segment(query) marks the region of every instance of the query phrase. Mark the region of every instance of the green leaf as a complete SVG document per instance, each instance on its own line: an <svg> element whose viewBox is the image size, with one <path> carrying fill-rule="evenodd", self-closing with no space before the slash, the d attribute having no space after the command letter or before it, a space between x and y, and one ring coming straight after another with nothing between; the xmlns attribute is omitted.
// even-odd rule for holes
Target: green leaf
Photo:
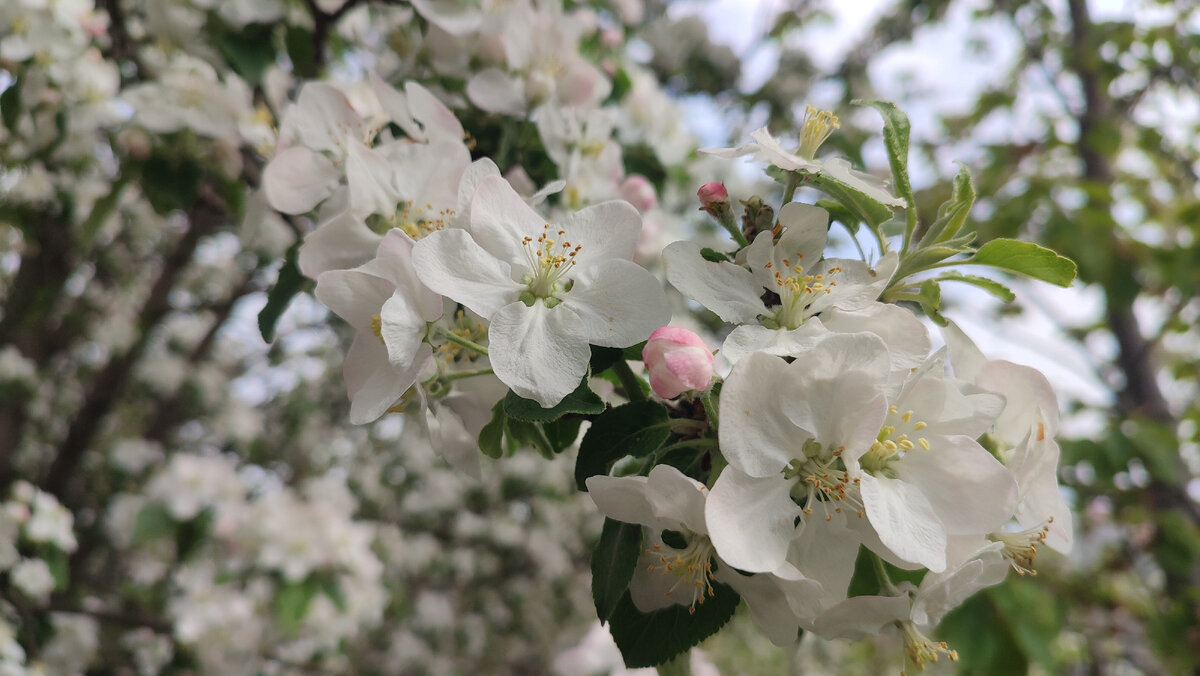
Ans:
<svg viewBox="0 0 1200 676"><path fill-rule="evenodd" d="M586 479L591 476L607 473L615 461L627 455L641 457L657 450L670 435L669 418L666 410L661 404L651 401L640 401L628 403L610 410L595 419L581 442L575 468L575 477L579 491L586 491Z"/></svg>
<svg viewBox="0 0 1200 676"><path fill-rule="evenodd" d="M67 589L69 585L69 560L66 554L57 548L49 548L41 554L41 558L46 562L55 584L54 588L59 591L63 591Z"/></svg>
<svg viewBox="0 0 1200 676"><path fill-rule="evenodd" d="M1022 274L1063 287L1069 286L1076 276L1077 268L1073 261L1035 243L1017 240L1000 238L992 240L983 245L966 263L990 266Z"/></svg>
<svg viewBox="0 0 1200 676"><path fill-rule="evenodd" d="M604 347L591 345L591 355L589 363L592 376L597 376L610 368L619 360L623 357L623 352L620 348L610 347Z"/></svg>
<svg viewBox="0 0 1200 676"><path fill-rule="evenodd" d="M505 431L507 417L504 411L504 400L502 399L492 407L492 418L481 430L479 437L479 446L482 453L491 458L498 459L503 456L503 439Z"/></svg>
<svg viewBox="0 0 1200 676"><path fill-rule="evenodd" d="M1011 627L999 613L987 594L977 594L946 615L936 632L938 638L947 642L950 648L957 650L959 658L957 666L958 672L986 676L1004 676L1028 673L1028 661L1012 633Z"/></svg>
<svg viewBox="0 0 1200 676"><path fill-rule="evenodd" d="M22 83L22 79L18 76L0 96L0 119L10 131L15 133L19 121L21 110L20 90Z"/></svg>
<svg viewBox="0 0 1200 676"><path fill-rule="evenodd" d="M1064 619L1059 603L1051 592L1043 585L1026 577L1010 577L1005 583L988 589L984 592L988 595L999 615L1005 619L1014 640L1028 659L1039 664L1053 673L1056 666L1051 644L1061 631Z"/></svg>
<svg viewBox="0 0 1200 676"><path fill-rule="evenodd" d="M560 453L570 447L578 438L583 418L567 416L554 421L541 424L544 434L550 445L551 451L556 454Z"/></svg>
<svg viewBox="0 0 1200 676"><path fill-rule="evenodd" d="M139 544L160 538L174 535L177 525L164 506L158 503L151 503L142 508L136 517L132 540L132 544Z"/></svg>
<svg viewBox="0 0 1200 676"><path fill-rule="evenodd" d="M321 590L331 601L338 610L345 612L348 607L348 600L342 587L333 573L325 573L314 576L318 586Z"/></svg>
<svg viewBox="0 0 1200 676"><path fill-rule="evenodd" d="M883 136L898 196L904 199L910 209L916 208L908 172L908 163L910 140L910 123L906 115L891 102L856 100L851 103L873 107L880 112L884 122Z"/></svg>
<svg viewBox="0 0 1200 676"><path fill-rule="evenodd" d="M292 62L295 73L303 78L316 78L319 74L317 70L317 63L313 40L313 33L311 29L299 26L288 25L285 36L285 47L289 58Z"/></svg>
<svg viewBox="0 0 1200 676"><path fill-rule="evenodd" d="M300 241L297 241L288 249L284 263L279 271L276 282L268 294L267 302L258 315L258 327L265 342L269 343L274 340L277 321L290 304L292 298L306 288L309 283L298 268L297 258Z"/></svg>
<svg viewBox="0 0 1200 676"><path fill-rule="evenodd" d="M249 24L238 30L213 29L213 43L235 72L251 85L260 84L268 67L276 62L276 51L273 39L274 24ZM220 26L220 22L210 21L207 26Z"/></svg>
<svg viewBox="0 0 1200 676"><path fill-rule="evenodd" d="M599 414L605 410L605 404L601 398L589 389L585 378L574 391L553 407L548 409L542 407L538 402L524 398L510 391L503 400L505 412L510 418L528 422L547 422L555 420L568 413L589 414Z"/></svg>
<svg viewBox="0 0 1200 676"><path fill-rule="evenodd" d="M322 585L309 577L304 580L294 582L286 581L282 582L272 601L272 613L275 620L284 634L288 636L294 636L298 630L312 600L321 589Z"/></svg>
<svg viewBox="0 0 1200 676"><path fill-rule="evenodd" d="M831 196L839 202L858 219L874 228L891 219L893 215L892 209L853 187L829 176L824 174L805 174L804 186L818 188Z"/></svg>
<svg viewBox="0 0 1200 676"><path fill-rule="evenodd" d="M142 165L140 187L147 200L158 214L163 215L175 210L190 208L196 201L198 195L202 172L198 164L189 158L179 154L156 151Z"/></svg>
<svg viewBox="0 0 1200 676"><path fill-rule="evenodd" d="M692 614L687 606L675 605L646 614L637 610L627 592L623 595L609 619L611 633L620 650L627 668L651 667L666 662L683 653L718 631L731 619L741 599L731 587L723 584L714 584L715 594L694 607Z"/></svg>
<svg viewBox="0 0 1200 676"><path fill-rule="evenodd" d="M943 244L956 237L965 224L976 197L972 178L966 166L962 165L953 182L951 196L939 207L937 217L920 239L922 243Z"/></svg>
<svg viewBox="0 0 1200 676"><path fill-rule="evenodd" d="M506 421L506 433L511 443L518 447L528 446L533 448L546 459L553 459L555 453L552 444L543 431L542 425L509 417Z"/></svg>
<svg viewBox="0 0 1200 676"><path fill-rule="evenodd" d="M599 620L603 623L607 622L627 589L634 572L642 547L642 527L637 524L630 524L606 518L600 539L593 551L591 559L592 593Z"/></svg>
<svg viewBox="0 0 1200 676"><path fill-rule="evenodd" d="M732 260L728 255L710 248L706 247L701 249L701 255L706 261L719 263L722 262L728 262Z"/></svg>
<svg viewBox="0 0 1200 676"><path fill-rule="evenodd" d="M971 284L984 290L1006 303L1012 302L1017 296L1005 285L992 279L974 275L968 275L956 272L947 272L938 277L933 281L956 281Z"/></svg>

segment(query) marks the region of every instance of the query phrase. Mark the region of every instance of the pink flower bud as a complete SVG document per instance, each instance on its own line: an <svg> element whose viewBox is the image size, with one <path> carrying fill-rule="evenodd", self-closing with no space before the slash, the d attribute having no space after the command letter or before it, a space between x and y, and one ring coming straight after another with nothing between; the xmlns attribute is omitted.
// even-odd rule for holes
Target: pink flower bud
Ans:
<svg viewBox="0 0 1200 676"><path fill-rule="evenodd" d="M729 195L724 185L719 182L709 182L700 187L697 193L700 200L702 209L711 213L717 206L723 204L728 206L729 200Z"/></svg>
<svg viewBox="0 0 1200 676"><path fill-rule="evenodd" d="M705 390L709 387L713 373L713 355L698 334L684 328L665 326L654 331L650 336L643 350L643 360L650 373L650 383L654 393L669 400L688 390Z"/></svg>
<svg viewBox="0 0 1200 676"><path fill-rule="evenodd" d="M657 203L657 196L654 186L646 177L639 174L631 174L623 181L619 189L621 197L632 204L639 212L645 213L654 207Z"/></svg>

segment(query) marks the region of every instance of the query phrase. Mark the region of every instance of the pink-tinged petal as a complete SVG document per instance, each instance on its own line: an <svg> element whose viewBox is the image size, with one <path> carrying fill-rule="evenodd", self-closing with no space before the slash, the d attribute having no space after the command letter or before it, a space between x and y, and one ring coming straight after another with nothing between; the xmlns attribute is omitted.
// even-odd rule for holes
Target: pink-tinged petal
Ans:
<svg viewBox="0 0 1200 676"><path fill-rule="evenodd" d="M1012 517L1017 501L1017 488L1010 472L990 454L971 438L962 435L940 438L932 451L925 451L917 447L893 464L898 479L916 487L921 490L949 534L977 534L998 530Z"/></svg>
<svg viewBox="0 0 1200 676"><path fill-rule="evenodd" d="M801 515L801 510L790 498L791 483L779 473L765 478L756 478L743 473L730 465L722 471L707 500L705 514L710 538L720 557L734 567L749 572L772 572L785 562L790 542L796 535L795 519Z"/></svg>
<svg viewBox="0 0 1200 676"><path fill-rule="evenodd" d="M883 544L902 560L923 565L933 572L940 572L945 569L946 531L935 510L920 488L904 481L862 473L860 480L861 495L866 508L867 516Z"/></svg>
<svg viewBox="0 0 1200 676"><path fill-rule="evenodd" d="M289 214L302 214L311 210L332 193L340 181L341 173L327 157L302 146L293 146L278 154L264 167L262 181L263 190L271 207L281 212Z"/></svg>
<svg viewBox="0 0 1200 676"><path fill-rule="evenodd" d="M468 82L466 90L468 98L478 107L489 112L506 115L523 116L527 105L523 83L517 78L509 75L504 71L494 68L489 68L474 74Z"/></svg>
<svg viewBox="0 0 1200 676"><path fill-rule="evenodd" d="M498 259L478 245L468 232L457 229L448 229L432 233L415 244L412 253L413 266L422 282L431 290L463 304L487 320L502 307L515 300L520 294L520 287L512 278L509 264Z"/></svg>
<svg viewBox="0 0 1200 676"><path fill-rule="evenodd" d="M471 202L471 234L478 243L494 257L514 265L519 269L529 270L528 259L536 249L536 239L545 234L551 239L562 240L557 234L558 228L551 226L547 227L548 221L530 208L506 180L498 176L491 176L480 179ZM527 246L523 241L527 237L535 241Z"/></svg>
<svg viewBox="0 0 1200 676"><path fill-rule="evenodd" d="M594 346L625 347L646 339L657 328L671 320L670 304L656 277L648 271L628 260L609 260L586 269L575 278L573 288L562 296L561 309L569 308L574 315L574 320L566 329Z"/></svg>
<svg viewBox="0 0 1200 676"><path fill-rule="evenodd" d="M620 477L600 476L588 477L586 484L589 496L599 509L606 517L626 523L655 526L657 521L647 498L647 477L637 476Z"/></svg>
<svg viewBox="0 0 1200 676"><path fill-rule="evenodd" d="M727 378L721 391L720 424L718 430L722 452L731 466L756 477L776 477L792 460L803 456L802 445L813 436L812 430L799 429L783 411L803 405L803 388L782 359L756 352L740 361Z"/></svg>
<svg viewBox="0 0 1200 676"><path fill-rule="evenodd" d="M489 331L489 353L494 373L519 396L535 400L546 409L552 407L577 388L586 372L590 356L588 341L574 335L575 315L563 306L548 308L540 301L530 307L519 301L503 307L492 316Z"/></svg>
<svg viewBox="0 0 1200 676"><path fill-rule="evenodd" d="M758 316L766 313L767 309L761 300L762 288L749 271L742 267L729 262L711 262L702 258L699 245L686 241L680 241L671 244L662 252L669 282L684 295L711 310L727 322L741 324L755 322Z"/></svg>
<svg viewBox="0 0 1200 676"><path fill-rule="evenodd" d="M708 490L702 483L688 477L674 467L667 465L656 465L649 474L646 489L646 498L653 514L661 521L670 521L681 524L693 533L708 534L705 522L705 501Z"/></svg>

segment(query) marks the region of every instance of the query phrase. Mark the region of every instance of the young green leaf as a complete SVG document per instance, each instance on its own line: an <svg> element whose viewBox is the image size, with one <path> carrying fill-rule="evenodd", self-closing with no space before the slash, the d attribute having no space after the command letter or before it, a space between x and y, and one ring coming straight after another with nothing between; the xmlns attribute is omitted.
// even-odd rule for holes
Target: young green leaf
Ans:
<svg viewBox="0 0 1200 676"><path fill-rule="evenodd" d="M277 321L289 305L294 296L303 291L310 282L300 272L297 261L298 251L300 242L296 242L287 252L283 266L280 268L276 282L268 294L267 301L258 316L258 327L265 342L269 343L274 340Z"/></svg>
<svg viewBox="0 0 1200 676"><path fill-rule="evenodd" d="M694 607L694 613L685 605L674 605L647 614L639 611L634 605L628 593L623 595L609 619L610 631L622 654L627 668L649 667L664 663L683 653L718 631L731 619L741 599L731 587L723 584L714 584L714 595Z"/></svg>
<svg viewBox="0 0 1200 676"><path fill-rule="evenodd" d="M651 401L639 401L625 404L608 411L595 420L581 442L575 468L575 477L578 489L586 491L586 479L591 476L607 473L615 461L627 455L637 457L644 456L658 449L670 435L668 414L661 404Z"/></svg>
<svg viewBox="0 0 1200 676"><path fill-rule="evenodd" d="M993 279L974 275L968 275L957 272L947 272L937 277L934 281L956 281L971 284L984 290L1006 303L1012 302L1017 296L1005 285Z"/></svg>
<svg viewBox="0 0 1200 676"><path fill-rule="evenodd" d="M1051 250L1031 242L1003 238L992 240L983 245L966 263L990 266L1022 274L1063 287L1069 286L1076 276L1077 267L1075 263Z"/></svg>
<svg viewBox="0 0 1200 676"><path fill-rule="evenodd" d="M642 527L637 524L630 524L606 518L600 539L592 553L591 564L593 598L599 620L603 623L607 622L627 589L642 548Z"/></svg>
<svg viewBox="0 0 1200 676"><path fill-rule="evenodd" d="M939 244L944 243L956 237L965 224L976 197L973 180L966 166L962 165L954 180L950 198L939 207L937 218L921 237L921 243Z"/></svg>
<svg viewBox="0 0 1200 676"><path fill-rule="evenodd" d="M549 422L555 420L568 413L591 414L599 414L605 410L605 404L601 398L589 389L585 378L576 389L555 406L549 409L541 407L536 401L524 398L510 391L503 400L505 413L511 418L527 422Z"/></svg>
<svg viewBox="0 0 1200 676"><path fill-rule="evenodd" d="M854 104L874 107L882 116L884 123L883 136L894 180L894 186L898 196L904 199L910 211L916 209L908 172L908 162L910 139L910 123L906 115L892 103L883 101L854 100Z"/></svg>

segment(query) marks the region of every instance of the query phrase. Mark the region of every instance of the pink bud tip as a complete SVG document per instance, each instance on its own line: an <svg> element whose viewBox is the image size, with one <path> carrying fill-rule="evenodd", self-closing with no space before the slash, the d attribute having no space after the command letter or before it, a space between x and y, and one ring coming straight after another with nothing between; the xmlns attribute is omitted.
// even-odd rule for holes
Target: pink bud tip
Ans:
<svg viewBox="0 0 1200 676"><path fill-rule="evenodd" d="M640 213L646 213L657 204L657 194L654 186L646 177L639 174L631 174L622 183L619 190L622 198L631 203Z"/></svg>
<svg viewBox="0 0 1200 676"><path fill-rule="evenodd" d="M699 188L697 194L700 200L702 207L707 210L717 204L729 202L729 195L724 185L719 182L708 182Z"/></svg>
<svg viewBox="0 0 1200 676"><path fill-rule="evenodd" d="M695 333L684 328L665 326L654 331L649 338L642 354L644 362L650 373L650 384L654 392L665 399L673 398L688 390L707 390L712 379L714 357L702 339Z"/></svg>

